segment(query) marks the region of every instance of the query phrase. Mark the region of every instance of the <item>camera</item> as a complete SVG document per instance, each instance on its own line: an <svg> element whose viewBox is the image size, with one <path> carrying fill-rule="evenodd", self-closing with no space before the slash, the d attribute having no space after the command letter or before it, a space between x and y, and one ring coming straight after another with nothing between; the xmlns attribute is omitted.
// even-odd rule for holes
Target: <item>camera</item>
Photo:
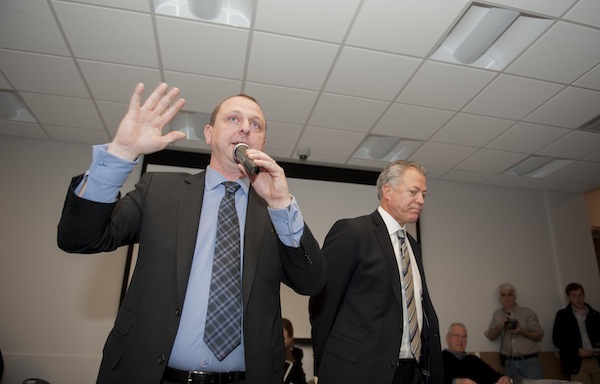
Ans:
<svg viewBox="0 0 600 384"><path fill-rule="evenodd" d="M516 319L508 319L504 324L504 328L508 330L513 330L517 328L519 323L518 322Z"/></svg>

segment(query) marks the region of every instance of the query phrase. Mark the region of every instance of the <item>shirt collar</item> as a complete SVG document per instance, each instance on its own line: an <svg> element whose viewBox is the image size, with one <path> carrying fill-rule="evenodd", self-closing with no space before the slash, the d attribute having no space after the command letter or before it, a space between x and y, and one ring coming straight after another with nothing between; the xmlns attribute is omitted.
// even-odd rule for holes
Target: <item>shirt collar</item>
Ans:
<svg viewBox="0 0 600 384"><path fill-rule="evenodd" d="M226 178L217 171L209 166L207 166L206 171L205 184L206 190L212 190L218 187L222 183L228 181ZM244 191L247 196L250 186L250 180L246 177L235 180L241 187Z"/></svg>
<svg viewBox="0 0 600 384"><path fill-rule="evenodd" d="M406 226L400 226L400 225L383 207L379 206L377 209L385 223L389 235L395 234L400 229L404 230Z"/></svg>

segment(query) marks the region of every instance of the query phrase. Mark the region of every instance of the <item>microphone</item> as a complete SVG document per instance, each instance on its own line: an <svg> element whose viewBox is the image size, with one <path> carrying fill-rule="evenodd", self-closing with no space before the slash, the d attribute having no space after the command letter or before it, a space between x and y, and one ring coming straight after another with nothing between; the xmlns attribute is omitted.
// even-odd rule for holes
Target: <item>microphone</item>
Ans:
<svg viewBox="0 0 600 384"><path fill-rule="evenodd" d="M248 175L253 175L259 173L259 167L250 159L246 155L246 150L250 148L247 144L243 143L238 143L234 148L233 152L233 156L236 162L243 165Z"/></svg>

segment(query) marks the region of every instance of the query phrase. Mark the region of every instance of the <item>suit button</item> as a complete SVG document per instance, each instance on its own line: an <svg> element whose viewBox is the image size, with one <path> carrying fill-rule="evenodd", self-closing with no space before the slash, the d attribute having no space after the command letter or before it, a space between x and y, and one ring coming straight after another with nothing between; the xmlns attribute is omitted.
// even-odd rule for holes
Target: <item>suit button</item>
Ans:
<svg viewBox="0 0 600 384"><path fill-rule="evenodd" d="M157 362L159 365L164 363L166 360L166 356L164 355L160 355L157 360Z"/></svg>
<svg viewBox="0 0 600 384"><path fill-rule="evenodd" d="M175 314L178 318L181 314L181 312L179 308L177 308L175 312Z"/></svg>
<svg viewBox="0 0 600 384"><path fill-rule="evenodd" d="M395 370L396 366L395 362L391 361L389 363L389 367L390 369L394 368Z"/></svg>

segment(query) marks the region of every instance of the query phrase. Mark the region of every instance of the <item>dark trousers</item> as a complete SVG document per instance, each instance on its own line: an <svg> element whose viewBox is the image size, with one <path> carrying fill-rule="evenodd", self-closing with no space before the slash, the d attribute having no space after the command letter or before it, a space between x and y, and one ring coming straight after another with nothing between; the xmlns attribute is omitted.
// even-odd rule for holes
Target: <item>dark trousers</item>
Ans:
<svg viewBox="0 0 600 384"><path fill-rule="evenodd" d="M392 384L423 384L424 382L421 371L415 359L411 359L409 360L400 360L396 369Z"/></svg>

